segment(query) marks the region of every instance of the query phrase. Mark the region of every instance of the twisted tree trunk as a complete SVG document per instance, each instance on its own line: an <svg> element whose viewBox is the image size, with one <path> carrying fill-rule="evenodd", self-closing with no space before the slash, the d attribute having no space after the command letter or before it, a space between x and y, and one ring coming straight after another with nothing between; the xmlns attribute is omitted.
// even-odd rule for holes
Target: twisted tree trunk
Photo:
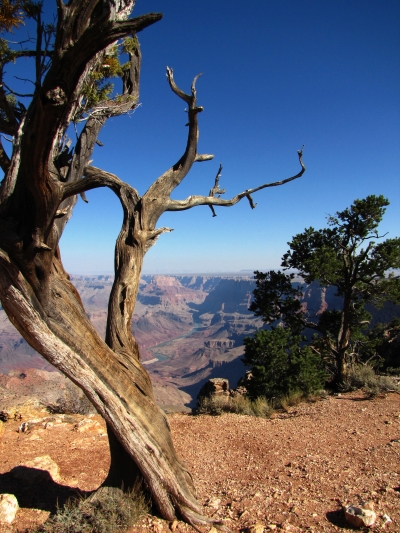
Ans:
<svg viewBox="0 0 400 533"><path fill-rule="evenodd" d="M162 516L172 521L177 515L193 525L206 525L214 522L204 516L197 500L192 478L174 450L167 417L155 404L150 378L140 362L138 346L131 332L131 323L138 290L144 255L161 234L171 229L155 226L164 211L178 211L201 205L230 207L246 196L254 209L251 193L266 187L281 185L301 176L305 170L299 150L301 171L293 177L245 191L226 201L215 195L225 192L215 187L208 196L191 196L185 200L171 200L170 195L186 176L194 163L212 159L213 155L197 153L198 115L203 109L196 104L196 77L188 95L177 87L171 69L166 69L171 90L188 105L188 135L186 148L181 158L151 185L143 196L116 176L90 165L90 158L102 127L108 118L125 113L137 106L139 92L140 50L135 34L160 19L161 15L152 13L131 19L127 18L134 7L134 0L90 1L71 0L67 5L59 0L57 28L53 51L24 51L15 54L37 57L36 89L30 107L16 111L8 101L4 86L0 84L0 108L5 118L0 118L0 130L13 136L13 152L10 159L0 145L0 165L5 175L0 187L0 299L9 318L28 343L81 388L107 423L111 457L110 470L101 490L130 490L139 478L143 480ZM109 302L106 338L102 340L88 318L78 294L62 265L58 244L79 194L85 199L84 192L97 187L108 187L119 197L124 214L115 252L115 278ZM129 64L122 74L122 96L92 103L84 96L87 86L91 87L108 55L127 36L135 37L130 41ZM69 124L86 120L75 145L72 150L65 136ZM49 59L48 71L42 83L39 56ZM38 16L38 33L43 30Z"/></svg>

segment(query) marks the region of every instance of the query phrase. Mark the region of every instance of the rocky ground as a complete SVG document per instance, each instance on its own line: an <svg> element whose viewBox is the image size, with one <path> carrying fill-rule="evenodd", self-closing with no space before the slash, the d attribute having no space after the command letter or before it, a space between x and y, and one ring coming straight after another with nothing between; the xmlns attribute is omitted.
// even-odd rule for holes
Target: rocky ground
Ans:
<svg viewBox="0 0 400 533"><path fill-rule="evenodd" d="M369 500L373 503L378 518L371 531L400 532L400 395L393 394L367 401L361 393L348 393L312 403L304 403L264 420L231 414L215 417L180 414L169 415L176 446L194 476L200 501L204 504L206 515L225 522L234 532L259 523L268 531L281 531L326 533L350 530L343 520L342 505ZM32 407L19 408L24 421L32 420L26 432L16 432L22 420L9 420L0 430L0 493L11 493L17 496L20 507L12 527L3 526L2 531L19 531L43 521L78 488L83 491L93 490L100 484L106 473L109 459L104 424L98 415L81 416L51 415ZM147 516L131 532L143 532L193 531L183 523L169 524L155 517ZM39 478L32 477L40 466L52 472Z"/></svg>

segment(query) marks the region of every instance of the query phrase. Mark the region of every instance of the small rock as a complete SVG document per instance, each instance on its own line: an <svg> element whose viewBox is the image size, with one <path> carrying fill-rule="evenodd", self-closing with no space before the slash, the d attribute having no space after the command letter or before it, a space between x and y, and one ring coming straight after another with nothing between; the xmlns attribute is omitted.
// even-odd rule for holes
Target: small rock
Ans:
<svg viewBox="0 0 400 533"><path fill-rule="evenodd" d="M86 418L79 422L76 426L76 431L81 432L103 433L104 431L103 427L101 425L98 421L91 419Z"/></svg>
<svg viewBox="0 0 400 533"><path fill-rule="evenodd" d="M153 524L153 529L154 533L162 533L163 531L163 527L161 522L159 521L155 521Z"/></svg>
<svg viewBox="0 0 400 533"><path fill-rule="evenodd" d="M18 427L17 432L22 433L24 433L28 431L29 427L28 423L26 422L24 422Z"/></svg>
<svg viewBox="0 0 400 533"><path fill-rule="evenodd" d="M0 437L2 437L3 433L4 435L5 429L4 424L0 419Z"/></svg>
<svg viewBox="0 0 400 533"><path fill-rule="evenodd" d="M221 501L219 498L213 497L214 498L210 498L207 503L207 506L211 507L215 509L218 509Z"/></svg>
<svg viewBox="0 0 400 533"><path fill-rule="evenodd" d="M384 514L383 516L382 514L383 523L384 521L383 525L387 525L385 524L392 522L391 518L386 514Z"/></svg>
<svg viewBox="0 0 400 533"><path fill-rule="evenodd" d="M31 441L36 440L41 440L41 438L36 432L32 434L32 435L27 439Z"/></svg>
<svg viewBox="0 0 400 533"><path fill-rule="evenodd" d="M11 524L14 520L19 507L17 499L14 495L10 494L0 494L0 523Z"/></svg>
<svg viewBox="0 0 400 533"><path fill-rule="evenodd" d="M357 528L367 527L371 526L375 523L376 519L376 514L373 510L365 509L351 505L344 508L344 513L346 521L351 525Z"/></svg>
<svg viewBox="0 0 400 533"><path fill-rule="evenodd" d="M361 507L361 508L365 510L369 510L374 511L374 502L371 500L367 500L369 501L362 502Z"/></svg>
<svg viewBox="0 0 400 533"><path fill-rule="evenodd" d="M171 522L170 521L169 527L172 532L174 532L177 528L179 523L176 519Z"/></svg>
<svg viewBox="0 0 400 533"><path fill-rule="evenodd" d="M262 524L258 523L250 526L246 529L247 533L264 533L264 525Z"/></svg>

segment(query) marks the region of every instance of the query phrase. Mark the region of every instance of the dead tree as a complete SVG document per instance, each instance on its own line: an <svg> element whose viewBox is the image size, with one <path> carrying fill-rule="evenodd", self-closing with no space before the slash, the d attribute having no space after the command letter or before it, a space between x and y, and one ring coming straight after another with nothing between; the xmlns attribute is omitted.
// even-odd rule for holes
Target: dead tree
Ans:
<svg viewBox="0 0 400 533"><path fill-rule="evenodd" d="M136 34L160 19L162 14L151 13L131 19L135 0L72 0L67 4L57 0L57 17L53 45L40 18L40 10L34 14L38 29L38 42L35 49L4 53L1 58L1 75L7 62L22 57L32 57L36 64L35 88L28 108L19 105L11 88L3 80L0 89L0 132L12 140L12 155L8 155L0 143L0 164L5 174L0 190L0 299L8 317L28 343L81 388L107 422L112 462L108 475L99 491L128 490L138 478L144 479L153 501L165 519L172 520L178 516L194 526L212 523L204 514L197 500L192 478L174 450L167 417L155 404L150 378L140 362L139 348L131 332L131 322L138 290L144 255L161 234L171 229L155 226L163 212L185 210L200 205L231 207L245 197L254 208L251 194L263 188L284 184L301 176L305 169L299 152L301 171L293 177L245 191L226 201L213 193L208 196L191 196L184 200L171 200L171 193L183 180L194 163L212 159L212 155L197 153L198 115L204 109L197 105L195 77L188 95L175 84L172 69L166 69L170 89L187 104L188 124L187 145L181 158L152 184L144 195L114 175L90 165L90 159L101 128L108 118L127 113L137 105L141 56ZM97 187L108 187L117 195L123 208L123 220L115 251L115 278L109 301L106 339L102 339L89 320L78 294L62 264L58 243L78 196ZM90 101L87 88L124 38L130 38L129 64L120 75L123 95ZM66 137L69 125L81 122L83 126L73 147Z"/></svg>

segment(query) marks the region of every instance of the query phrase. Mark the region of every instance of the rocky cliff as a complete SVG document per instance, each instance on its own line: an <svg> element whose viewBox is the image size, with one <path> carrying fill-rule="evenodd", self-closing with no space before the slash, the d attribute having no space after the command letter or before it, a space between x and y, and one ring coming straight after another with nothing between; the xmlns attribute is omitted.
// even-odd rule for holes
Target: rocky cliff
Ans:
<svg viewBox="0 0 400 533"><path fill-rule="evenodd" d="M255 285L252 277L236 276L229 277L215 276L144 276L141 283L132 329L141 349L142 360L152 377L158 402L169 409L181 409L185 406L191 406L202 384L211 377L227 377L234 386L245 370L241 358L243 351L243 338L254 332L264 324L248 310ZM44 370L55 370L26 343L11 325L5 316L4 311L0 310L0 372L7 375L11 370L33 368ZM112 276L74 276L73 281L81 295L86 311L99 333L104 337L106 321L108 298L113 280ZM303 306L312 314L318 314L329 308L340 307L341 302L333 288L321 288L316 282L304 288ZM397 311L386 306L382 312L388 314Z"/></svg>

